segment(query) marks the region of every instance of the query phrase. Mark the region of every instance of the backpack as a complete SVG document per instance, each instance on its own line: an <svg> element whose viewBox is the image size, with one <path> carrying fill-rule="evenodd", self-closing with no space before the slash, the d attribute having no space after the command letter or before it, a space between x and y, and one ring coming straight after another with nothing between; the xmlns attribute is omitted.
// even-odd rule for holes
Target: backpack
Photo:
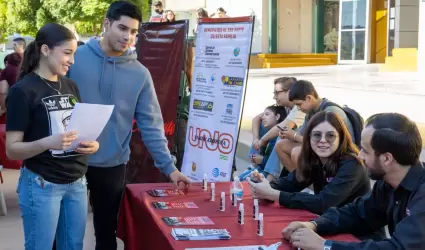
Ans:
<svg viewBox="0 0 425 250"><path fill-rule="evenodd" d="M344 111L347 116L348 119L351 123L353 129L354 135L353 141L359 148L361 145L361 133L364 127L364 120L357 111L356 111L345 105L342 107L335 103L328 101L327 100L323 106L322 105L322 110L326 110L325 109L330 106L334 106L338 107Z"/></svg>

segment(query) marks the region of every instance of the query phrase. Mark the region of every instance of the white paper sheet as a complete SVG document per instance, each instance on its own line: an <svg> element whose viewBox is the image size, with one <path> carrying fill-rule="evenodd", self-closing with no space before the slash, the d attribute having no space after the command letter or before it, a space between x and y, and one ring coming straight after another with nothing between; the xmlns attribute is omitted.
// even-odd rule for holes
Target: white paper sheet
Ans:
<svg viewBox="0 0 425 250"><path fill-rule="evenodd" d="M106 125L111 115L115 105L101 105L97 104L77 103L74 107L71 117L70 122L67 128L67 131L78 131L78 137L71 145L70 149L75 149L83 141L93 141L97 139L102 131Z"/></svg>

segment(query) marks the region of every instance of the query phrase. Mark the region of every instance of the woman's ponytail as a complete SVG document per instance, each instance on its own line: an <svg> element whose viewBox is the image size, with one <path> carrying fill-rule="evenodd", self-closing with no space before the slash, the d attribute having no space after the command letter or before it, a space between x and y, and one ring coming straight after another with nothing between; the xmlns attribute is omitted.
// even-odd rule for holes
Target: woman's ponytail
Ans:
<svg viewBox="0 0 425 250"><path fill-rule="evenodd" d="M24 52L24 56L21 63L19 71L18 81L25 77L27 75L34 71L37 67L39 63L40 59L40 54L39 47L37 50L37 45L35 41L29 43Z"/></svg>

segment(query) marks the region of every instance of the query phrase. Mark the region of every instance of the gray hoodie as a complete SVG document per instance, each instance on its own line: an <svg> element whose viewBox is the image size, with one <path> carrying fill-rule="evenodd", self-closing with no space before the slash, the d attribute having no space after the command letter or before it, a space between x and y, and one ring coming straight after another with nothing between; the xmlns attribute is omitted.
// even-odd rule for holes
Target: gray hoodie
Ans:
<svg viewBox="0 0 425 250"><path fill-rule="evenodd" d="M82 100L82 102L98 104L115 105L112 116L98 139L100 146L99 151L89 157L89 165L99 167L111 167L127 163L130 155L129 145L132 134L132 121L135 117L145 144L154 159L156 167L160 169L163 174L167 175L176 170L167 145L164 129L163 119L151 76L147 68L137 61L137 55L129 49L121 57L108 57L101 48L98 40L92 39L85 45L79 47L75 56L75 63L71 68L68 74L71 79L75 81L78 86Z"/></svg>

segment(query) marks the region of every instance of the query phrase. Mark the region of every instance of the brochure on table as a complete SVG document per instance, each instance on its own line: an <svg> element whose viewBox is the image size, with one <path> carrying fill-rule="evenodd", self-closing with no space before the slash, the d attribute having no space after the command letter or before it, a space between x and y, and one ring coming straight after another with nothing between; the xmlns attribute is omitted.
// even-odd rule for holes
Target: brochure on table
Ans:
<svg viewBox="0 0 425 250"><path fill-rule="evenodd" d="M251 45L253 24L253 17L239 17L241 18L211 19L203 19L198 26L197 42L192 81L192 89L186 139L185 152L183 161L182 172L196 182L203 180L204 173L208 176L208 180L213 182L230 180L233 160L235 153L239 129L240 119L247 79L248 68Z"/></svg>

